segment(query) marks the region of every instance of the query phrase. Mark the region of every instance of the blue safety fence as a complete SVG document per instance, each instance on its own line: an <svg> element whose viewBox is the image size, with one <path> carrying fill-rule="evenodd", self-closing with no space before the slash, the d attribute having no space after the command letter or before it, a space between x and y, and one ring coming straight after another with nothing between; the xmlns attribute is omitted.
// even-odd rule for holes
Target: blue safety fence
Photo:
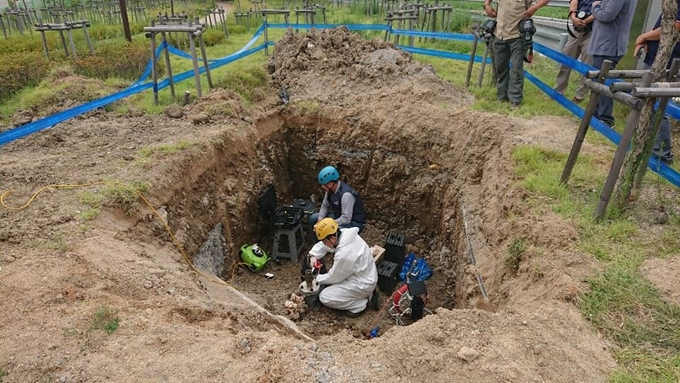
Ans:
<svg viewBox="0 0 680 383"><path fill-rule="evenodd" d="M248 49L260 36L266 28L293 29L324 29L343 27L355 31L387 31L396 35L467 41L472 41L474 36L465 34L394 29L387 25L353 24L301 24L263 23L250 41L236 53L220 59L208 60L210 70L243 58L274 44L269 41L255 48ZM54 125L58 123L153 87L153 82L142 83L150 74L151 60L140 79L125 90L56 114L0 134L0 145L4 144ZM579 118L583 118L584 110L551 88L526 70L524 75L543 92ZM582 74L595 68L580 62L561 53L535 42L535 51ZM464 61L470 61L470 56L465 54L406 46L398 46L403 50L415 54L420 54ZM675 186L680 188L680 174L670 167L653 158L648 162L648 167L662 176ZM616 145L620 143L620 135L598 119L592 118L590 125ZM194 76L193 69L173 76L173 82L179 82ZM680 119L680 108L673 104L668 105L667 114L676 119ZM181 57L192 58L186 53L168 45L168 51ZM159 82L154 92L169 86L170 80L166 78ZM156 60L165 46L163 42L156 51ZM474 62L482 62L483 58L475 55ZM199 72L204 73L206 68L200 67ZM487 63L492 62L487 58Z"/></svg>
<svg viewBox="0 0 680 383"><path fill-rule="evenodd" d="M144 83L144 79L149 76L150 69L144 71L141 78L136 81L129 87L124 90L89 102L38 120L32 122L10 130L0 133L0 146L31 134L51 127L57 124L91 111L105 106L122 99L154 87L153 81ZM235 53L219 59L210 60L209 68L212 69L222 66L262 50L266 46L272 44L263 44L255 48L248 49L260 36L264 29L264 25L256 32L254 36L245 46ZM193 76L194 74L193 69L173 76L173 83L180 82ZM167 87L171 84L167 78L158 83L156 91ZM156 58L158 58L163 47L163 43L156 49ZM204 73L205 67L200 67L199 72ZM151 59L147 66L147 68L151 68Z"/></svg>
<svg viewBox="0 0 680 383"><path fill-rule="evenodd" d="M596 68L579 61L534 41L534 50L558 63L569 67L583 75L590 71L598 70ZM665 111L668 116L680 121L680 107L672 101L670 101ZM606 84L621 81L616 79L611 79L606 81Z"/></svg>

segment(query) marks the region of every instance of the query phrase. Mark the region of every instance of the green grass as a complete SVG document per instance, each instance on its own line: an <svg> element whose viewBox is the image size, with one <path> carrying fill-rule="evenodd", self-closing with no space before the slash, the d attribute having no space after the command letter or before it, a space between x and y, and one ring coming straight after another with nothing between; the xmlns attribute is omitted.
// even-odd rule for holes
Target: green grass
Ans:
<svg viewBox="0 0 680 383"><path fill-rule="evenodd" d="M177 153L193 146L194 144L186 140L180 140L179 142L170 144L164 144L159 146L143 148L138 151L138 154L142 157L149 157L155 154L162 155L168 155Z"/></svg>
<svg viewBox="0 0 680 383"><path fill-rule="evenodd" d="M51 235L49 239L38 239L28 242L27 246L31 248L51 250L61 253L65 253L71 249L69 245L64 237L64 232L58 231Z"/></svg>
<svg viewBox="0 0 680 383"><path fill-rule="evenodd" d="M122 183L112 182L106 185L102 192L101 206L113 206L121 209L128 215L133 214L136 209L136 203L140 194L148 191L148 184L141 182Z"/></svg>
<svg viewBox="0 0 680 383"><path fill-rule="evenodd" d="M568 12L568 8L547 5L543 7L536 12L535 16L548 17L566 19ZM465 9L477 11L483 11L482 3L473 1L465 1L455 0L450 3L454 8L459 9ZM494 0L494 6L497 4Z"/></svg>
<svg viewBox="0 0 680 383"><path fill-rule="evenodd" d="M109 335L110 335L117 331L120 325L120 320L114 310L108 307L102 306L97 309L94 314L92 319L91 328L95 330L101 330L105 331Z"/></svg>
<svg viewBox="0 0 680 383"><path fill-rule="evenodd" d="M6 374L4 370L0 366L0 383L2 383L4 378Z"/></svg>
<svg viewBox="0 0 680 383"><path fill-rule="evenodd" d="M514 239L508 248L507 254L504 260L504 266L509 270L515 273L518 271L520 263L524 256L527 250L527 240L521 237Z"/></svg>
<svg viewBox="0 0 680 383"><path fill-rule="evenodd" d="M650 239L649 235L642 232L641 223L624 213L615 216L598 225L592 217L604 178L606 169L596 166L597 160L582 156L578 160L568 186L560 185L558 181L567 155L531 146L518 146L513 152L519 186L531 194L525 203L529 209L543 209L547 207L575 223L579 234L579 247L600 262L604 271L588 281L591 290L579 298L579 307L584 316L601 332L620 347L613 354L620 366L610 377L610 382L677 382L680 374L680 306L664 301L657 289L639 272L642 263L646 258L675 254L680 246L678 238L679 229L677 219L673 218L661 229L660 234ZM508 259L519 258L510 254L519 254L519 243L516 239L508 249ZM675 204L679 203L677 196L672 200Z"/></svg>

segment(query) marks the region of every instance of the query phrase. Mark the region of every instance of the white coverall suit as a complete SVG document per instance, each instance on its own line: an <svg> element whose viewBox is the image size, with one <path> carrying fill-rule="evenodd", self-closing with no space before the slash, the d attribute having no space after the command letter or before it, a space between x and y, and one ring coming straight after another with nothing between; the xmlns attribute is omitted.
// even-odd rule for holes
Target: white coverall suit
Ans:
<svg viewBox="0 0 680 383"><path fill-rule="evenodd" d="M345 310L355 313L361 312L365 309L376 286L378 277L377 270L369 245L358 235L359 228L342 229L336 249L330 249L320 241L310 250L310 255L317 259L321 258L329 251L334 253L334 262L328 273L319 275L315 278L320 285L326 285L319 295L320 302L328 307L339 310Z"/></svg>

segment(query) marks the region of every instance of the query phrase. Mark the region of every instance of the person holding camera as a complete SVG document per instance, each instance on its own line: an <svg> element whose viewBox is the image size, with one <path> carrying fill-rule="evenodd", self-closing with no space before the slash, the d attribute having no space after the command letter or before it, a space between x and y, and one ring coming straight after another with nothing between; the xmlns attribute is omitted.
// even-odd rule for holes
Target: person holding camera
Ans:
<svg viewBox="0 0 680 383"><path fill-rule="evenodd" d="M635 10L638 0L603 0L593 2L591 12L594 18L591 40L586 53L592 56L592 65L599 70L605 60L609 60L613 63L610 69L614 69L627 50L629 36ZM594 116L610 126L614 126L613 107L613 100L605 95L600 95L598 101Z"/></svg>
<svg viewBox="0 0 680 383"><path fill-rule="evenodd" d="M656 58L659 47L659 41L661 37L661 14L650 31L643 33L636 38L634 53L635 57L640 57L644 51L645 55L644 60L644 69L650 69ZM653 151L655 156L662 162L669 166L673 164L674 156L672 152L672 144L670 123L668 117L664 115L660 125L658 135L657 135ZM674 58L680 58L680 43L676 43L674 47L670 58L667 64L667 68L669 68ZM677 0L678 6L678 11L675 18L675 22L674 26L676 31L680 33L680 0Z"/></svg>
<svg viewBox="0 0 680 383"><path fill-rule="evenodd" d="M497 19L494 31L493 50L496 77L497 99L502 102L510 102L513 109L517 108L523 100L523 89L524 81L523 64L525 60L525 55L527 48L526 41L531 40L531 36L527 39L525 34L521 33L520 27L533 16L536 11L547 4L551 0L540 0L532 6L532 0L497 0L498 5L495 10L491 5L491 0L485 0L484 9L488 17Z"/></svg>
<svg viewBox="0 0 680 383"><path fill-rule="evenodd" d="M590 56L586 54L586 51L591 39L591 35L592 25L594 18L590 12L592 4L592 0L570 0L569 20L573 25L567 25L567 30L569 34L567 41L561 53L567 56L580 60L588 65L592 65L592 60ZM562 95L566 90L572 69L567 65L562 65L557 75L554 90ZM581 77L572 102L579 103L583 101L587 93L587 89L584 84L586 77Z"/></svg>

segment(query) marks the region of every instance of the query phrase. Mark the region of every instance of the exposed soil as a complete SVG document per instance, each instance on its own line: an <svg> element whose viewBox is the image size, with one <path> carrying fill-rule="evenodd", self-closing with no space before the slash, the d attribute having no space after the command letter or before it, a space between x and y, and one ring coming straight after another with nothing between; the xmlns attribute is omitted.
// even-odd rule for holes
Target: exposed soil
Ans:
<svg viewBox="0 0 680 383"><path fill-rule="evenodd" d="M177 118L130 113L124 117L98 110L0 148L0 178L7 205L18 206L46 185L83 185L70 188L49 188L22 210L0 210L0 339L0 366L5 372L4 382L106 382L110 381L215 382L438 382L455 380L462 382L603 382L616 366L607 343L581 316L573 301L586 289L585 278L597 271L591 257L575 248L578 235L572 223L550 212L530 212L521 208L525 195L514 186L511 151L515 145L532 143L567 152L576 127L573 119L549 117L526 120L469 110L472 96L448 83L404 53L381 41L365 41L343 29L284 36L268 65L272 75L271 98L255 106L243 106L230 91L216 90L192 105L167 111ZM436 271L428 286L432 314L408 326L394 326L394 319L369 311L355 319L342 318L324 309L290 321L284 304L300 283L299 266L288 260L270 262L260 274L239 268L238 250L243 243L259 243L270 252L273 228L258 214L257 197L270 183L276 186L280 204L292 203L293 198L319 198L314 173L329 162L338 166L345 180L362 194L370 216L364 238L372 245L383 245L390 230L405 234L407 250L426 258ZM149 188L144 194L159 216L142 201L106 206L91 220L88 201L120 186L102 185L101 181L144 182ZM218 277L196 271L188 262L220 223L225 266ZM525 237L529 246L515 273L502 264L510 242ZM109 336L96 322L111 311L120 325ZM276 96L282 85L288 90L292 102L282 106ZM380 337L366 341L363 334L377 323L381 326ZM187 149L168 150L180 142L192 143ZM587 143L584 150L602 150ZM484 282L486 300L477 276ZM164 220L174 236L165 232Z"/></svg>

